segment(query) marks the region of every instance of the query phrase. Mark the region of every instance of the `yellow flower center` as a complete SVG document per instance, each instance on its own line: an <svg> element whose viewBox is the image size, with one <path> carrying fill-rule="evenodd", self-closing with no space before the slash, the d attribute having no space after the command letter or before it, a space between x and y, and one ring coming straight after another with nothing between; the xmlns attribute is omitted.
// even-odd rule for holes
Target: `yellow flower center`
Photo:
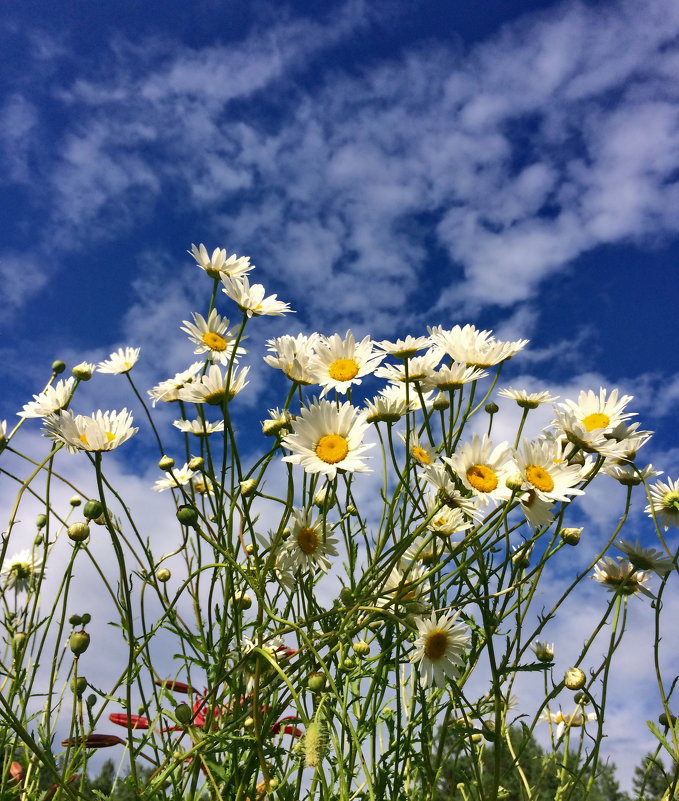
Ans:
<svg viewBox="0 0 679 801"><path fill-rule="evenodd" d="M447 633L442 630L432 630L426 637L424 649L424 652L427 657L432 660L438 660L445 654L448 643Z"/></svg>
<svg viewBox="0 0 679 801"><path fill-rule="evenodd" d="M214 392L206 394L204 399L207 404L214 405L220 405L228 395L225 389L220 389Z"/></svg>
<svg viewBox="0 0 679 801"><path fill-rule="evenodd" d="M607 428L610 423L610 417L601 412L597 412L588 415L581 421L587 431L590 431L601 428Z"/></svg>
<svg viewBox="0 0 679 801"><path fill-rule="evenodd" d="M216 333L208 331L202 335L202 340L205 345L212 350L220 352L225 350L227 346L227 343L224 337Z"/></svg>
<svg viewBox="0 0 679 801"><path fill-rule="evenodd" d="M304 527L297 533L297 543L300 549L306 554L314 553L318 549L319 543L319 538L317 533L312 527Z"/></svg>
<svg viewBox="0 0 679 801"><path fill-rule="evenodd" d="M426 450L416 445L411 448L411 452L414 458L422 464L431 465L431 460Z"/></svg>
<svg viewBox="0 0 679 801"><path fill-rule="evenodd" d="M209 493L209 487L207 483L203 481L199 480L199 481L194 482L193 486L195 491L201 495Z"/></svg>
<svg viewBox="0 0 679 801"><path fill-rule="evenodd" d="M84 433L79 436L80 441L87 447L89 447L89 443L85 434Z"/></svg>
<svg viewBox="0 0 679 801"><path fill-rule="evenodd" d="M359 370L359 364L353 359L341 358L334 361L330 366L328 371L331 378L341 382L348 381L354 378L357 374Z"/></svg>
<svg viewBox="0 0 679 801"><path fill-rule="evenodd" d="M540 466L531 464L526 467L526 479L539 490L546 492L551 492L554 488L554 482L549 473Z"/></svg>
<svg viewBox="0 0 679 801"><path fill-rule="evenodd" d="M480 492L492 492L498 485L498 478L496 474L491 468L486 465L477 464L469 467L466 473L467 480L473 488Z"/></svg>
<svg viewBox="0 0 679 801"><path fill-rule="evenodd" d="M664 495L661 502L663 508L666 512L673 513L679 512L679 491L670 491Z"/></svg>
<svg viewBox="0 0 679 801"><path fill-rule="evenodd" d="M329 434L323 436L318 442L315 449L316 455L323 461L329 464L335 464L341 461L347 456L349 449L347 439L341 435L335 434Z"/></svg>

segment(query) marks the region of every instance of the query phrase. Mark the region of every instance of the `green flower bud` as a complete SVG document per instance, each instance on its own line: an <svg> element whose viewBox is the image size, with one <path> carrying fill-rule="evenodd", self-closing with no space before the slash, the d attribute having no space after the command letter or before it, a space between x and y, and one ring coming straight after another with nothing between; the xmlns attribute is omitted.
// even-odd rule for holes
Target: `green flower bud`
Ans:
<svg viewBox="0 0 679 801"><path fill-rule="evenodd" d="M177 518L181 524L190 527L194 527L197 525L198 515L196 508L191 505L186 504L178 507L176 514Z"/></svg>
<svg viewBox="0 0 679 801"><path fill-rule="evenodd" d="M317 672L311 672L307 678L307 687L313 692L318 693L323 691L326 686L326 677L323 673Z"/></svg>
<svg viewBox="0 0 679 801"><path fill-rule="evenodd" d="M176 706L174 711L176 719L183 725L188 725L193 717L191 707L187 704L182 702Z"/></svg>
<svg viewBox="0 0 679 801"><path fill-rule="evenodd" d="M194 471L199 470L204 466L204 458L199 456L195 457L192 457L188 463L188 468Z"/></svg>
<svg viewBox="0 0 679 801"><path fill-rule="evenodd" d="M92 693L87 696L86 703L87 707L91 709L96 703L97 701L97 696L93 693Z"/></svg>
<svg viewBox="0 0 679 801"><path fill-rule="evenodd" d="M499 411L499 407L496 403L492 402L490 402L486 404L484 408L487 413L491 415L495 414Z"/></svg>
<svg viewBox="0 0 679 801"><path fill-rule="evenodd" d="M358 512L357 508L353 505L349 505L346 507L346 511L348 515L357 516Z"/></svg>
<svg viewBox="0 0 679 801"><path fill-rule="evenodd" d="M450 405L450 401L448 396L443 392L439 392L439 393L432 403L432 408L436 410L444 410L448 409Z"/></svg>
<svg viewBox="0 0 679 801"><path fill-rule="evenodd" d="M87 681L85 677L80 676L72 679L70 683L70 687L73 693L77 695L78 697L82 696L88 685Z"/></svg>
<svg viewBox="0 0 679 801"><path fill-rule="evenodd" d="M353 650L358 656L363 657L367 656L370 652L370 645L364 640L359 640L361 641L354 642L352 646Z"/></svg>
<svg viewBox="0 0 679 801"><path fill-rule="evenodd" d="M102 516L104 512L104 508L100 501L96 500L88 500L85 504L83 511L84 516L89 520L93 520Z"/></svg>
<svg viewBox="0 0 679 801"><path fill-rule="evenodd" d="M256 486L256 481L253 479L248 479L240 482L240 489L241 495L246 496L250 495L254 490Z"/></svg>
<svg viewBox="0 0 679 801"><path fill-rule="evenodd" d="M90 528L87 522L76 522L69 526L67 530L67 534L70 539L75 542L82 542L88 538L90 534Z"/></svg>
<svg viewBox="0 0 679 801"><path fill-rule="evenodd" d="M64 362L60 360L55 360L52 364L51 369L53 374L56 375L63 373L66 368L66 366Z"/></svg>
<svg viewBox="0 0 679 801"><path fill-rule="evenodd" d="M36 518L36 526L39 531L46 526L47 522L47 515L43 514L38 514Z"/></svg>
<svg viewBox="0 0 679 801"><path fill-rule="evenodd" d="M340 592L339 597L343 604L348 605L353 601L353 595L351 590L347 587L343 587Z"/></svg>
<svg viewBox="0 0 679 801"><path fill-rule="evenodd" d="M72 653L79 657L82 654L88 649L90 642L90 636L84 629L73 633L70 637L69 643Z"/></svg>
<svg viewBox="0 0 679 801"><path fill-rule="evenodd" d="M249 595L241 591L234 592L233 602L235 606L238 606L242 609L248 609L252 607L252 600Z"/></svg>
<svg viewBox="0 0 679 801"><path fill-rule="evenodd" d="M158 462L158 466L161 470L166 471L171 470L175 463L175 460L171 457L164 454Z"/></svg>
<svg viewBox="0 0 679 801"><path fill-rule="evenodd" d="M575 547L580 541L580 535L584 528L563 528L560 532L560 536L565 543Z"/></svg>
<svg viewBox="0 0 679 801"><path fill-rule="evenodd" d="M586 684L586 674L580 668L572 667L566 671L564 678L565 687L571 690L579 690Z"/></svg>
<svg viewBox="0 0 679 801"><path fill-rule="evenodd" d="M82 624L84 625L88 624L91 620L91 614L89 613L84 613L82 616Z"/></svg>
<svg viewBox="0 0 679 801"><path fill-rule="evenodd" d="M12 646L13 650L16 654L22 651L26 644L28 640L28 634L25 632L15 632L12 638Z"/></svg>
<svg viewBox="0 0 679 801"><path fill-rule="evenodd" d="M94 364L83 362L72 367L72 375L80 381L89 381L91 378L95 369Z"/></svg>
<svg viewBox="0 0 679 801"><path fill-rule="evenodd" d="M672 714L668 715L664 712L659 715L658 721L661 725L665 727L674 726L677 720L676 716Z"/></svg>
<svg viewBox="0 0 679 801"><path fill-rule="evenodd" d="M81 505L82 501L80 497L76 495L71 498L69 502L72 507L75 508Z"/></svg>
<svg viewBox="0 0 679 801"><path fill-rule="evenodd" d="M163 583L167 582L171 577L171 571L167 568L160 568L156 573L157 580Z"/></svg>
<svg viewBox="0 0 679 801"><path fill-rule="evenodd" d="M74 626L81 625L82 623L82 619L80 615L74 614L69 617L69 623Z"/></svg>

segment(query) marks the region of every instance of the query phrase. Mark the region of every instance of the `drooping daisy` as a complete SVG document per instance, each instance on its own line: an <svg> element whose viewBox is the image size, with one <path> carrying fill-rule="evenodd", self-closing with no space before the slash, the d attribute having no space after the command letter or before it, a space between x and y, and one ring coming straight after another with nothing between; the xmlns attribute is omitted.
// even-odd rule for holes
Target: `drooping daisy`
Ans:
<svg viewBox="0 0 679 801"><path fill-rule="evenodd" d="M292 423L293 433L286 436L282 441L282 446L294 452L290 455L283 457L283 461L302 465L307 473L322 473L331 479L335 477L338 469L353 472L369 471L362 458L363 454L375 443L363 444L363 438L368 425L363 414L347 402L338 406L330 401L314 399L310 406L302 408L300 414Z"/></svg>
<svg viewBox="0 0 679 801"><path fill-rule="evenodd" d="M204 375L197 377L178 391L179 399L185 401L198 404L205 403L212 405L219 405L231 400L249 383L246 378L250 368L246 366L240 370L232 369L230 376L228 369L223 374L219 365L211 365Z"/></svg>
<svg viewBox="0 0 679 801"><path fill-rule="evenodd" d="M391 382L398 383L404 383L423 382L433 374L444 355L443 351L437 348L432 348L421 356L414 357L399 365L384 364L375 371L375 375L386 379Z"/></svg>
<svg viewBox="0 0 679 801"><path fill-rule="evenodd" d="M645 512L651 517L657 518L666 531L671 526L679 528L679 479L673 481L669 478L667 482L659 481L650 488L651 503L645 507Z"/></svg>
<svg viewBox="0 0 679 801"><path fill-rule="evenodd" d="M605 586L610 591L629 595L641 593L651 598L655 597L643 586L650 578L648 571L636 571L634 566L628 560L618 556L617 561L610 557L603 557L595 566L592 578Z"/></svg>
<svg viewBox="0 0 679 801"><path fill-rule="evenodd" d="M405 359L411 358L420 350L431 346L430 338L424 336L414 337L408 334L405 339L398 339L394 342L387 340L373 343L386 354L396 358Z"/></svg>
<svg viewBox="0 0 679 801"><path fill-rule="evenodd" d="M372 401L365 400L366 419L370 423L385 422L396 422L402 418L407 412L411 406L400 394L397 396L387 396L380 394L374 397Z"/></svg>
<svg viewBox="0 0 679 801"><path fill-rule="evenodd" d="M343 340L338 334L323 339L317 346L315 355L311 359L309 367L316 380L323 387L321 398L332 389L340 393L345 393L354 384L360 384L362 377L373 372L384 358L385 353L374 353L372 339L368 335L357 344L350 329Z"/></svg>
<svg viewBox="0 0 679 801"><path fill-rule="evenodd" d="M554 518L552 510L554 504L550 501L545 500L539 496L537 492L533 490L529 490L520 499L520 508L529 524L535 529L550 525Z"/></svg>
<svg viewBox="0 0 679 801"><path fill-rule="evenodd" d="M429 580L425 577L427 570L422 564L407 563L403 558L399 564L394 566L376 595L375 600L375 605L382 608L386 608L397 615L404 615L424 612L430 608L427 598L431 589Z"/></svg>
<svg viewBox="0 0 679 801"><path fill-rule="evenodd" d="M204 366L203 362L194 362L189 368L176 374L173 378L162 381L147 392L153 402L153 407L158 401L169 402L179 401L179 391L192 381Z"/></svg>
<svg viewBox="0 0 679 801"><path fill-rule="evenodd" d="M197 345L194 354L206 354L212 362L226 365L232 359L236 336L235 329L228 330L229 324L229 319L218 314L216 310L212 309L207 320L201 314L193 313L194 323L184 320L181 329L189 335L189 339ZM245 354L245 349L238 347L235 358Z"/></svg>
<svg viewBox="0 0 679 801"><path fill-rule="evenodd" d="M205 437L213 433L224 431L224 422L223 420L212 423L206 420L196 419L191 421L183 420L177 420L173 422L174 426L184 433L190 433L196 436Z"/></svg>
<svg viewBox="0 0 679 801"><path fill-rule="evenodd" d="M556 733L557 739L561 737L566 727L582 727L587 723L597 719L595 712L585 713L579 706L573 714L568 715L561 712L552 713L545 709L541 714L539 720L545 722L552 724L557 724Z"/></svg>
<svg viewBox="0 0 679 801"><path fill-rule="evenodd" d="M318 516L313 522L310 512L298 509L293 509L291 531L290 536L285 542L281 551L281 569L289 569L293 572L309 570L313 572L318 569L325 573L330 567L328 556L339 556L336 547L338 540L324 532L323 516Z"/></svg>
<svg viewBox="0 0 679 801"><path fill-rule="evenodd" d="M296 336L286 335L276 338L267 341L267 349L273 353L263 357L264 361L273 368L282 370L289 379L303 385L311 385L317 383L310 366L311 360L315 353L316 346L320 340L320 334L314 333L308 336L301 334Z"/></svg>
<svg viewBox="0 0 679 801"><path fill-rule="evenodd" d="M645 571L655 571L659 576L663 577L672 571L674 564L673 560L665 555L664 553L653 548L643 548L640 544L639 539L634 543L621 539L615 542L616 547L626 555L635 569Z"/></svg>
<svg viewBox="0 0 679 801"><path fill-rule="evenodd" d="M471 521L479 519L483 516L479 509L477 497L465 497L457 488L445 465L439 463L424 467L421 474L425 481L437 490L438 497L449 509L458 509Z"/></svg>
<svg viewBox="0 0 679 801"><path fill-rule="evenodd" d="M515 401L519 407L527 409L536 409L540 404L550 402L557 400L559 396L553 396L547 391L530 393L525 390L516 390L511 387L507 387L498 392L499 396L511 399Z"/></svg>
<svg viewBox="0 0 679 801"><path fill-rule="evenodd" d="M160 492L170 489L175 489L180 486L184 486L190 482L194 475L194 471L189 468L186 462L181 469L173 468L167 471L167 476L156 481L153 486L154 490Z"/></svg>
<svg viewBox="0 0 679 801"><path fill-rule="evenodd" d="M554 658L554 644L536 640L529 645L540 662L551 662Z"/></svg>
<svg viewBox="0 0 679 801"><path fill-rule="evenodd" d="M197 247L192 243L192 250L188 252L192 255L199 266L204 270L213 278L218 278L224 275L233 277L237 277L245 274L253 269L255 265L250 265L250 261L249 257L239 257L235 254L227 257L227 253L225 249L216 248L210 257L207 250L203 244Z"/></svg>
<svg viewBox="0 0 679 801"><path fill-rule="evenodd" d="M120 348L116 351L110 354L109 359L103 361L98 364L98 371L101 373L114 374L123 374L129 372L136 363L140 354L140 348L125 347L127 348Z"/></svg>
<svg viewBox="0 0 679 801"><path fill-rule="evenodd" d="M429 520L427 524L428 530L433 531L441 536L450 537L458 533L469 529L471 525L470 519L464 513L460 508L450 507L443 503L438 493L429 493L426 500L426 513Z"/></svg>
<svg viewBox="0 0 679 801"><path fill-rule="evenodd" d="M428 466L432 464L437 460L438 456L436 449L420 441L419 437L415 431L411 431L408 437L403 433L399 433L399 438L406 444L411 456L415 463L424 466Z"/></svg>
<svg viewBox="0 0 679 801"><path fill-rule="evenodd" d="M583 491L575 487L581 478L579 465L568 465L561 461L561 452L557 443L547 440L540 440L533 442L524 439L521 451L516 452L515 457L516 465L524 481L524 487L536 493L541 500L551 503L557 501L566 502L570 501L570 496L583 494Z"/></svg>
<svg viewBox="0 0 679 801"><path fill-rule="evenodd" d="M39 576L43 562L42 554L34 553L28 549L24 549L11 557L5 558L0 569L0 578L6 590L16 589L18 591L25 591L29 589L33 581Z"/></svg>
<svg viewBox="0 0 679 801"><path fill-rule="evenodd" d="M132 428L133 416L125 409L118 411L98 411L91 416L75 415L66 410L45 418L44 434L55 441L64 443L72 454L81 451L99 452L113 450L133 436L138 431L137 427Z"/></svg>
<svg viewBox="0 0 679 801"><path fill-rule="evenodd" d="M248 317L255 316L281 316L292 311L288 303L277 300L277 294L265 297L265 289L263 285L259 284L250 285L247 276L235 278L225 275L222 276L223 292L229 297L236 302L239 307Z"/></svg>
<svg viewBox="0 0 679 801"><path fill-rule="evenodd" d="M479 331L474 325L466 325L462 327L456 325L450 331L438 326L428 328L431 340L455 361L470 366L485 368L493 366L512 357L518 352L525 347L529 340L507 341L498 340L487 330Z"/></svg>
<svg viewBox="0 0 679 801"><path fill-rule="evenodd" d="M291 424L293 417L287 409L279 410L278 408L268 409L269 416L266 420L262 421L262 433L266 436L272 436L278 434L284 436L291 432Z"/></svg>
<svg viewBox="0 0 679 801"><path fill-rule="evenodd" d="M47 386L41 393L33 396L34 400L24 405L22 412L16 413L23 418L39 418L44 417L64 409L70 401L75 387L76 380L73 376L65 380L61 380L55 385Z"/></svg>
<svg viewBox="0 0 679 801"><path fill-rule="evenodd" d="M459 613L437 617L433 612L430 619L420 619L416 621L420 637L414 642L415 649L410 656L412 663L419 663L420 685L424 688L433 684L440 687L445 687L447 678L454 679L459 675L459 666L463 664L463 651L469 646L470 638L467 626L457 623Z"/></svg>
<svg viewBox="0 0 679 801"><path fill-rule="evenodd" d="M640 469L632 463L619 463L615 460L607 460L604 465L603 472L610 477L615 479L621 484L625 486L635 486L652 478L662 475L662 471L656 471L651 463Z"/></svg>
<svg viewBox="0 0 679 801"><path fill-rule="evenodd" d="M422 382L423 387L427 389L436 389L440 391L450 391L461 388L464 384L473 382L482 379L488 375L487 371L474 367L468 367L466 364L454 363L450 365L444 365L424 378Z"/></svg>
<svg viewBox="0 0 679 801"><path fill-rule="evenodd" d="M471 442L464 445L451 457L443 457L466 487L477 495L481 503L486 504L490 501L496 502L509 499L511 493L504 482L512 467L511 450L507 441L494 447L486 434L481 438L475 433Z"/></svg>

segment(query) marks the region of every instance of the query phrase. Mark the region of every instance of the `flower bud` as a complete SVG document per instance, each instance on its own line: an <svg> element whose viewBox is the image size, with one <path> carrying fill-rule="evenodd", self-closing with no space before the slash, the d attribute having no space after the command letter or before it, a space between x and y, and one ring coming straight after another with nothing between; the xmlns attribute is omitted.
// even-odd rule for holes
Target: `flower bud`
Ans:
<svg viewBox="0 0 679 801"><path fill-rule="evenodd" d="M97 733L86 736L78 736L65 739L61 741L62 747L74 747L78 746L88 748L98 748L111 747L117 745L126 745L125 741L118 736L107 734L95 734Z"/></svg>
<svg viewBox="0 0 679 801"><path fill-rule="evenodd" d="M56 375L63 373L66 368L66 366L64 362L60 360L57 360L52 363L51 369L53 374Z"/></svg>
<svg viewBox="0 0 679 801"><path fill-rule="evenodd" d="M156 573L157 580L163 583L167 582L171 577L171 571L167 568L160 568Z"/></svg>
<svg viewBox="0 0 679 801"><path fill-rule="evenodd" d="M80 615L74 614L70 616L68 620L70 624L74 626L81 625L82 623L82 619Z"/></svg>
<svg viewBox="0 0 679 801"><path fill-rule="evenodd" d="M21 652L25 646L28 640L28 635L26 632L22 632L18 631L20 632L15 632L12 638L12 647L15 654L17 654Z"/></svg>
<svg viewBox="0 0 679 801"><path fill-rule="evenodd" d="M72 375L80 381L89 381L91 378L95 369L94 364L82 362L72 368Z"/></svg>
<svg viewBox="0 0 679 801"><path fill-rule="evenodd" d="M370 645L364 640L360 640L352 644L353 651L360 657L366 657L370 652Z"/></svg>
<svg viewBox="0 0 679 801"><path fill-rule="evenodd" d="M449 397L443 392L439 392L439 393L432 403L432 408L435 410L445 410L449 408L450 404Z"/></svg>
<svg viewBox="0 0 679 801"><path fill-rule="evenodd" d="M572 667L566 671L564 678L564 683L567 689L574 690L580 690L585 685L586 679L586 674L580 668Z"/></svg>
<svg viewBox="0 0 679 801"><path fill-rule="evenodd" d="M88 624L91 620L91 614L85 612L82 616L82 624L84 625Z"/></svg>
<svg viewBox="0 0 679 801"><path fill-rule="evenodd" d="M668 715L664 712L659 715L658 721L661 725L665 727L674 726L677 720L676 716L672 714Z"/></svg>
<svg viewBox="0 0 679 801"><path fill-rule="evenodd" d="M490 402L486 404L484 408L486 412L490 415L494 415L495 414L499 411L499 407L496 403L492 402Z"/></svg>
<svg viewBox="0 0 679 801"><path fill-rule="evenodd" d="M347 587L343 587L340 591L339 597L343 604L347 605L353 602L353 595L351 589Z"/></svg>
<svg viewBox="0 0 679 801"><path fill-rule="evenodd" d="M248 479L240 482L240 491L242 496L248 496L252 493L256 486L256 481L253 479Z"/></svg>
<svg viewBox="0 0 679 801"><path fill-rule="evenodd" d="M319 672L311 672L307 678L307 687L313 692L318 693L324 691L326 684L326 678L324 674Z"/></svg>
<svg viewBox="0 0 679 801"><path fill-rule="evenodd" d="M194 506L186 504L178 507L176 514L177 518L181 524L190 527L196 527L198 519L198 512Z"/></svg>
<svg viewBox="0 0 679 801"><path fill-rule="evenodd" d="M176 719L183 725L188 725L192 718L192 712L191 707L187 704L182 702L176 706L174 711Z"/></svg>
<svg viewBox="0 0 679 801"><path fill-rule="evenodd" d="M252 604L252 599L245 593L241 591L234 591L233 604L243 609L247 609L251 608Z"/></svg>
<svg viewBox="0 0 679 801"><path fill-rule="evenodd" d="M572 546L576 546L580 541L580 535L584 528L563 528L560 532L560 536L565 543Z"/></svg>
<svg viewBox="0 0 679 801"><path fill-rule="evenodd" d="M356 666L356 662L353 657L347 656L341 661L339 665L339 669L345 672L349 672L353 671Z"/></svg>
<svg viewBox="0 0 679 801"><path fill-rule="evenodd" d="M82 502L81 498L77 495L73 495L69 502L72 507L75 508L81 505Z"/></svg>
<svg viewBox="0 0 679 801"><path fill-rule="evenodd" d="M162 471L167 471L171 470L175 463L175 460L171 457L164 454L158 462L158 466Z"/></svg>
<svg viewBox="0 0 679 801"><path fill-rule="evenodd" d="M84 629L73 633L70 637L69 643L72 653L78 656L84 653L90 645L90 636Z"/></svg>
<svg viewBox="0 0 679 801"><path fill-rule="evenodd" d="M349 515L354 516L358 515L358 511L356 507L351 504L346 507L346 513Z"/></svg>
<svg viewBox="0 0 679 801"><path fill-rule="evenodd" d="M254 552L254 546L252 543L248 543L245 547L245 551L246 555L251 556Z"/></svg>
<svg viewBox="0 0 679 801"><path fill-rule="evenodd" d="M506 487L512 491L520 491L524 485L524 481L522 475L519 473L515 473L507 478L505 482Z"/></svg>
<svg viewBox="0 0 679 801"><path fill-rule="evenodd" d="M46 526L47 522L47 516L44 514L38 514L36 518L36 526L39 531Z"/></svg>
<svg viewBox="0 0 679 801"><path fill-rule="evenodd" d="M95 520L104 514L104 508L100 501L96 500L88 500L85 504L83 511L84 516L89 520Z"/></svg>
<svg viewBox="0 0 679 801"><path fill-rule="evenodd" d="M255 721L253 717L247 717L242 725L246 728L251 728L255 725Z"/></svg>
<svg viewBox="0 0 679 801"><path fill-rule="evenodd" d="M316 506L320 508L323 508L327 501L327 505L330 506L331 504L331 498L328 498L328 493L329 491L327 485L320 489L315 493L313 501Z"/></svg>
<svg viewBox="0 0 679 801"><path fill-rule="evenodd" d="M75 542L82 542L88 538L90 534L90 528L87 522L77 522L72 524L71 524L67 530L67 534L70 539Z"/></svg>
<svg viewBox="0 0 679 801"><path fill-rule="evenodd" d="M70 683L70 687L73 693L79 697L82 696L88 685L85 677L79 676L72 679Z"/></svg>
<svg viewBox="0 0 679 801"><path fill-rule="evenodd" d="M90 709L96 704L97 700L97 696L93 693L89 694L86 700L86 704L89 709Z"/></svg>
<svg viewBox="0 0 679 801"><path fill-rule="evenodd" d="M189 469L196 471L202 469L204 465L204 458L199 456L191 458L188 463Z"/></svg>
<svg viewBox="0 0 679 801"><path fill-rule="evenodd" d="M575 703L585 706L588 703L590 699L587 693L582 691L575 692L574 699Z"/></svg>

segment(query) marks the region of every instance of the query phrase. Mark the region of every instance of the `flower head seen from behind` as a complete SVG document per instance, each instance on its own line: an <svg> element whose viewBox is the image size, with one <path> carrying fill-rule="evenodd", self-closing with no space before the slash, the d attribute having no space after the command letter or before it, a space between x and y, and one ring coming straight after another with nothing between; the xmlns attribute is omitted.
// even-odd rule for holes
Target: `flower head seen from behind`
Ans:
<svg viewBox="0 0 679 801"><path fill-rule="evenodd" d="M140 348L125 347L127 348L120 348L116 351L110 354L109 359L103 361L98 364L98 371L101 373L116 374L123 374L129 372L136 363L140 354Z"/></svg>
<svg viewBox="0 0 679 801"><path fill-rule="evenodd" d="M644 586L650 577L648 571L637 571L631 562L619 556L616 561L611 557L603 557L595 566L592 578L604 585L609 591L618 592L624 595L630 595L641 593L653 599L653 594Z"/></svg>
<svg viewBox="0 0 679 801"><path fill-rule="evenodd" d="M65 380L61 380L54 386L47 386L41 393L33 396L34 400L24 405L23 411L18 413L19 416L25 418L37 418L46 417L65 408L69 403L76 385L76 380L73 376Z"/></svg>
<svg viewBox="0 0 679 801"><path fill-rule="evenodd" d="M246 366L239 371L234 369L223 374L219 365L212 365L205 374L193 380L177 392L180 400L186 401L198 404L205 403L212 405L220 405L227 401L230 401L249 383L246 378L250 368Z"/></svg>
<svg viewBox="0 0 679 801"><path fill-rule="evenodd" d="M98 411L91 416L75 415L66 410L46 417L44 433L55 441L65 444L70 452L75 453L79 451L101 452L113 450L137 433L138 428L132 426L133 419L131 413L124 409L120 411Z"/></svg>
<svg viewBox="0 0 679 801"><path fill-rule="evenodd" d="M653 571L662 577L671 572L674 566L673 560L661 552L653 548L642 548L638 538L635 543L622 539L615 543L616 547L625 554L635 569L643 571Z"/></svg>
<svg viewBox="0 0 679 801"><path fill-rule="evenodd" d="M193 243L191 251L187 251L192 255L198 265L204 270L213 278L219 278L223 275L225 276L236 277L243 275L253 269L255 265L251 265L249 257L239 257L235 254L228 256L226 249L215 248L210 256L205 246L201 243L198 247Z"/></svg>
<svg viewBox="0 0 679 801"><path fill-rule="evenodd" d="M513 399L519 407L527 409L534 409L543 403L552 402L558 399L558 396L553 396L547 391L530 393L525 390L516 390L511 387L508 387L499 391L498 396Z"/></svg>
<svg viewBox="0 0 679 801"><path fill-rule="evenodd" d="M363 444L363 438L368 424L363 413L359 413L348 401L338 406L327 400L315 400L310 406L302 408L300 414L292 423L293 433L286 436L282 441L282 446L294 452L290 455L283 457L283 461L299 464L309 473L322 473L333 479L339 469L351 472L361 472L369 470L361 457L373 444Z"/></svg>
<svg viewBox="0 0 679 801"><path fill-rule="evenodd" d="M228 276L222 276L223 292L229 297L236 302L239 307L248 317L255 316L280 316L293 311L287 303L277 300L277 294L265 297L265 287L261 284L250 284L246 275L239 278L232 278Z"/></svg>
<svg viewBox="0 0 679 801"><path fill-rule="evenodd" d="M424 688L433 685L445 687L447 679L455 679L459 673L459 667L463 662L464 649L470 644L470 637L467 626L457 623L459 613L437 617L433 611L430 619L420 619L416 621L419 636L415 643L415 649L410 656L412 663L419 663L420 685Z"/></svg>
<svg viewBox="0 0 679 801"><path fill-rule="evenodd" d="M669 479L666 481L659 481L650 488L650 495L651 503L645 508L645 512L651 517L658 519L660 523L666 530L671 526L679 528L679 479L673 480Z"/></svg>
<svg viewBox="0 0 679 801"><path fill-rule="evenodd" d="M40 572L43 562L42 556L34 553L28 549L24 549L13 556L5 559L0 570L0 578L6 590L14 589L18 591L24 591L29 589L31 584Z"/></svg>

